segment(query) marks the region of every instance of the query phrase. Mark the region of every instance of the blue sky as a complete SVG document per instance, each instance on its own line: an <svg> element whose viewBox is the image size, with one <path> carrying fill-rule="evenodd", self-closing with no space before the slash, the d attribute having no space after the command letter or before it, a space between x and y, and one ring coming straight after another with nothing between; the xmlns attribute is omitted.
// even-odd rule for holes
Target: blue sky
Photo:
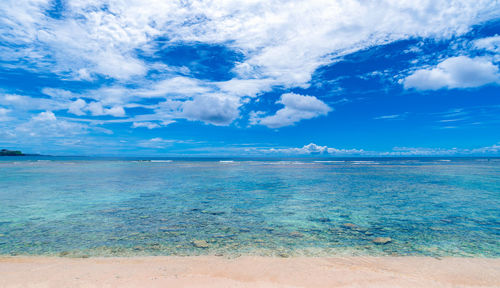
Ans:
<svg viewBox="0 0 500 288"><path fill-rule="evenodd" d="M62 155L158 155L169 156L192 155L279 156L290 155L369 156L500 155L500 5L498 1L257 1L145 1L5 0L0 7L0 146L35 153Z"/></svg>

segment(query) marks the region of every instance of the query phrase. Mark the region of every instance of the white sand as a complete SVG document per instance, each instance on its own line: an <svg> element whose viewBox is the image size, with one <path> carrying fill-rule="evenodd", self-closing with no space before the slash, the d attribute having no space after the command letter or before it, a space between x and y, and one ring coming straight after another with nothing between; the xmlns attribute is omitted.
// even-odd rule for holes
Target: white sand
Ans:
<svg viewBox="0 0 500 288"><path fill-rule="evenodd" d="M500 287L500 259L466 258L448 258L438 259L427 257L347 257L325 258L301 258L241 257L232 259L212 256L200 256L196 257L142 257L120 258L90 258L84 259L49 257L0 257L0 287Z"/></svg>

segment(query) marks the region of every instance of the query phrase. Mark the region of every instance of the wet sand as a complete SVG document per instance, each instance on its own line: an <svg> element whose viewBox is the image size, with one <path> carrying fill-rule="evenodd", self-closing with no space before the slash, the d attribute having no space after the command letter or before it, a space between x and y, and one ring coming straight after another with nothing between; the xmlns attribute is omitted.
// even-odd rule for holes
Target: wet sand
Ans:
<svg viewBox="0 0 500 288"><path fill-rule="evenodd" d="M428 257L348 257L314 258L298 257L292 258L254 257L249 256L234 258L207 256L195 256L191 257L150 257L94 258L32 257L0 257L0 287L500 287L500 259L472 258L445 258L439 259Z"/></svg>

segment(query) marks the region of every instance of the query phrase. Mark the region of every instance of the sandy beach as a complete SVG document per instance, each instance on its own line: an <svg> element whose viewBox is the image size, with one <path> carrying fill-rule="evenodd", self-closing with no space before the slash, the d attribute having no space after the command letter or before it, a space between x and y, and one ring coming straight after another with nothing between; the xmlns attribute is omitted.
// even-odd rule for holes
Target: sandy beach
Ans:
<svg viewBox="0 0 500 288"><path fill-rule="evenodd" d="M390 257L283 258L261 257L244 257L232 258L209 256L196 256L192 257L142 257L120 258L69 258L47 257L0 257L0 287L500 287L500 259L468 258Z"/></svg>

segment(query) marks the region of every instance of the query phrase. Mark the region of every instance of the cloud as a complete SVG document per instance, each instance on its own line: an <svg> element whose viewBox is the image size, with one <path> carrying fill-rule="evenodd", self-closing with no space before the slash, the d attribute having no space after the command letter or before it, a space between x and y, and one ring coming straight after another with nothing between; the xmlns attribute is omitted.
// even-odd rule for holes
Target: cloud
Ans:
<svg viewBox="0 0 500 288"><path fill-rule="evenodd" d="M153 122L133 122L132 127L132 128L136 128L143 127L148 129L152 129L162 127L158 124Z"/></svg>
<svg viewBox="0 0 500 288"><path fill-rule="evenodd" d="M341 149L333 148L325 146L320 146L313 143L308 144L300 148L274 148L263 150L262 152L272 153L285 154L297 154L301 155L302 154L323 155L327 154L332 155L348 155L363 154L364 152L363 150L353 149Z"/></svg>
<svg viewBox="0 0 500 288"><path fill-rule="evenodd" d="M80 99L77 99L69 105L69 107L68 112L78 116L81 116L86 114L86 112L82 111L86 108L87 104L84 100Z"/></svg>
<svg viewBox="0 0 500 288"><path fill-rule="evenodd" d="M115 106L108 108L104 108L101 102L91 102L87 104L83 99L77 99L69 105L68 112L74 114L78 116L86 115L88 110L93 116L97 116L110 115L116 117L122 117L126 116L124 108L120 106Z"/></svg>
<svg viewBox="0 0 500 288"><path fill-rule="evenodd" d="M159 137L158 137L147 140L143 140L138 143L139 148L140 147L147 148L161 149L166 147L172 145L173 141L171 140L166 140Z"/></svg>
<svg viewBox="0 0 500 288"><path fill-rule="evenodd" d="M270 128L278 128L292 125L304 119L310 119L328 114L332 109L325 103L313 96L294 94L296 93L286 93L281 96L280 100L275 103L284 105L284 108L277 111L274 115L264 117L262 112L254 112L250 120L251 124L257 124L266 126Z"/></svg>
<svg viewBox="0 0 500 288"><path fill-rule="evenodd" d="M478 39L472 42L475 49L480 49L496 53L500 53L500 36L496 35L495 36Z"/></svg>
<svg viewBox="0 0 500 288"><path fill-rule="evenodd" d="M494 143L494 145L470 149L466 148L437 148L415 147L394 147L392 151L380 152L367 152L373 155L382 156L392 156L396 157L403 156L464 156L475 156L494 155L500 153L500 145Z"/></svg>
<svg viewBox="0 0 500 288"><path fill-rule="evenodd" d="M180 100L169 100L159 103L157 108L155 110L155 120L170 122L174 119L187 119L193 121L202 121L213 125L224 126L231 124L235 119L239 117L239 108L241 105L240 98L232 97L222 94L207 94L202 96L197 96L192 99L178 101Z"/></svg>
<svg viewBox="0 0 500 288"><path fill-rule="evenodd" d="M441 62L434 68L417 70L403 80L405 89L415 88L421 90L435 90L443 88L469 88L478 87L489 84L500 84L500 78L499 67L492 63L490 59L486 57L481 57L471 58L464 56L450 57Z"/></svg>
<svg viewBox="0 0 500 288"><path fill-rule="evenodd" d="M210 96L198 97L191 101L187 101L182 104L182 111L181 115L190 120L197 120L216 125L228 125L239 116L239 106L241 105L238 99L215 95Z"/></svg>
<svg viewBox="0 0 500 288"><path fill-rule="evenodd" d="M114 106L110 108L104 108L100 102L92 102L88 104L86 109L94 116L96 116L109 115L117 117L121 117L125 116L125 112L122 106Z"/></svg>
<svg viewBox="0 0 500 288"><path fill-rule="evenodd" d="M0 122L3 122L11 120L12 118L7 115L7 114L12 111L11 110L4 108L0 107Z"/></svg>
<svg viewBox="0 0 500 288"><path fill-rule="evenodd" d="M267 79L277 85L288 87L306 87L316 69L323 65L332 63L341 56L378 45L404 39L421 37L441 39L464 34L469 31L472 26L500 16L498 1L423 1L418 2L384 1L326 1L320 0L274 1L166 1L156 0L146 3L137 0L119 1L65 1L59 18L47 14L54 2L47 0L5 0L0 11L0 33L4 45L0 51L0 58L17 61L21 65L47 72L51 72L83 81L93 81L98 76L124 81L135 81L165 64L157 56L164 46L157 43L160 38L165 45L203 43L224 45L244 56L242 61L234 64L235 79L254 83L247 85L240 81L233 84L253 90L248 93L256 93L255 80ZM268 85L262 85L260 89L268 89Z"/></svg>
<svg viewBox="0 0 500 288"><path fill-rule="evenodd" d="M5 106L12 108L12 110L19 111L45 110L56 110L67 109L68 101L55 100L44 98L39 98L21 95L13 94L0 94L0 103Z"/></svg>
<svg viewBox="0 0 500 288"><path fill-rule="evenodd" d="M397 119L402 117L405 115L398 114L395 114L391 115L385 115L372 118L376 120L387 119Z"/></svg>
<svg viewBox="0 0 500 288"><path fill-rule="evenodd" d="M474 156L495 155L500 153L500 145L496 144L489 146L468 149L466 148L437 148L415 147L395 147L388 151L371 151L360 149L341 149L325 146L321 146L311 143L299 148L267 148L255 149L251 150L266 154L308 155L335 156L358 156L381 157L396 157L405 156L409 157L414 156L463 156L467 155Z"/></svg>
<svg viewBox="0 0 500 288"><path fill-rule="evenodd" d="M164 139L160 137L156 137L151 139L146 140L142 140L138 142L137 146L144 148L161 149L169 147L175 144L187 144L200 143L190 140L186 140L168 139Z"/></svg>
<svg viewBox="0 0 500 288"><path fill-rule="evenodd" d="M15 128L17 137L32 137L41 138L64 137L68 137L74 135L83 134L88 133L89 127L85 125L58 119L52 111L45 111L35 115L27 122L26 122L19 125Z"/></svg>

